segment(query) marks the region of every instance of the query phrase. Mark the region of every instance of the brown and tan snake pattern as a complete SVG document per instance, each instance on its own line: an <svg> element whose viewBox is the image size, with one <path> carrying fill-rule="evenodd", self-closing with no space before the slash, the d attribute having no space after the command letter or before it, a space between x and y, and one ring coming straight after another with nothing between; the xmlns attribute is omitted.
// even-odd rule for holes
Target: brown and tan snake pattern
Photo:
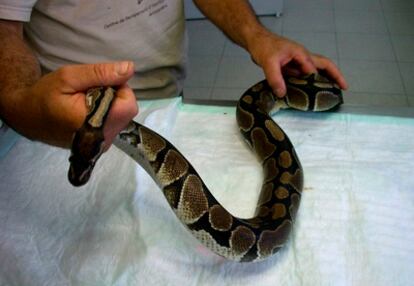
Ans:
<svg viewBox="0 0 414 286"><path fill-rule="evenodd" d="M281 99L273 95L267 81L261 81L246 91L241 97L238 103L236 113L239 128L247 143L253 150L263 168L264 178L255 216L249 219L237 218L230 213L215 199L193 167L175 147L161 136L137 122L131 121L128 127L120 133L114 144L140 164L152 177L162 190L168 202L180 220L200 242L214 252L228 259L243 262L262 260L277 252L287 242L300 202L303 185L303 170L292 144L286 134L270 117L269 113L275 106L283 108L293 108L305 111L323 111L332 109L342 104L342 95L339 87L320 75L312 75L305 78L286 78L288 90L287 96ZM85 184L89 178L95 163L102 152L103 134L102 127L114 96L114 89L101 87L90 90L87 94L88 104L90 111L84 124L74 137L70 160L69 179L71 183L77 186Z"/></svg>

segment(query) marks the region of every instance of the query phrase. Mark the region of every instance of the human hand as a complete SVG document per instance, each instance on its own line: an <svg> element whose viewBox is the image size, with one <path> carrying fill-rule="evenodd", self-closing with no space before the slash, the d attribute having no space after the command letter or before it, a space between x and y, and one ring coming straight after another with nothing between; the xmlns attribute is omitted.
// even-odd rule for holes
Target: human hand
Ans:
<svg viewBox="0 0 414 286"><path fill-rule="evenodd" d="M85 101L85 90L96 86L115 85L119 87L104 127L105 145L107 150L115 137L138 112L135 95L125 82L132 76L134 71L132 62L116 62L114 63L107 63L76 65L68 65L46 75L39 79L33 86L17 91L10 96L14 99L8 110L6 120L10 125L23 135L34 140L39 140L49 144L66 148L70 147L74 132L82 125L87 113L87 109Z"/></svg>
<svg viewBox="0 0 414 286"><path fill-rule="evenodd" d="M282 75L301 76L313 73L318 72L323 74L338 84L341 89L347 89L347 84L342 74L336 65L332 61L325 57L320 55L310 53L306 48L299 44L286 38L276 35L266 31L258 34L248 47L250 53L254 62L262 67L266 77L275 94L279 97L283 97L286 92L286 86Z"/></svg>

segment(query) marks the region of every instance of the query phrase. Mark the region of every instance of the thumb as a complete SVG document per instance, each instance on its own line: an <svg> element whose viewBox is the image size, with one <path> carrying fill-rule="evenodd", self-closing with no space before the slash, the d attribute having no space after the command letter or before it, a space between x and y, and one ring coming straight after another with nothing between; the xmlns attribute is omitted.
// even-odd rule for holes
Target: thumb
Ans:
<svg viewBox="0 0 414 286"><path fill-rule="evenodd" d="M134 64L130 61L120 61L122 62L105 63L70 65L60 68L57 74L61 77L62 87L65 93L74 93L85 90L89 88L97 86L120 85L124 84L134 74Z"/></svg>
<svg viewBox="0 0 414 286"><path fill-rule="evenodd" d="M267 80L275 95L280 98L284 96L286 93L286 87L284 79L282 73L281 67L279 63L274 63L276 64L269 65L264 68L264 70L265 76Z"/></svg>

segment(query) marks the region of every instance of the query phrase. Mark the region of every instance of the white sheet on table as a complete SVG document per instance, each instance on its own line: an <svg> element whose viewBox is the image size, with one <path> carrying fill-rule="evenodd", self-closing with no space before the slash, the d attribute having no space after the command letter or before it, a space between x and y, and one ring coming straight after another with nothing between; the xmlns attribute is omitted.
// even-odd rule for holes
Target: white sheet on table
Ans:
<svg viewBox="0 0 414 286"><path fill-rule="evenodd" d="M68 151L21 139L0 162L0 285L409 285L414 278L414 120L337 114L302 114L294 112L281 112L274 117L293 141L305 171L305 188L297 222L290 240L286 247L275 256L261 263L240 264L227 261L210 253L190 235L175 217L159 190L146 173L120 151L113 148L101 159L89 184L81 189L73 189L66 180ZM261 170L238 134L234 118L234 110L225 108L182 106L178 99L145 103L138 119L170 139L192 162L216 197L232 212L240 216L250 216L254 210L261 179Z"/></svg>

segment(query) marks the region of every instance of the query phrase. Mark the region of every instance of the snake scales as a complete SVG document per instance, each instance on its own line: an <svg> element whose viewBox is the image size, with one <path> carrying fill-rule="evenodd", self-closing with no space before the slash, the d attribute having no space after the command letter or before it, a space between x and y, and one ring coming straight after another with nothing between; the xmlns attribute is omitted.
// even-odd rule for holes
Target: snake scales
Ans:
<svg viewBox="0 0 414 286"><path fill-rule="evenodd" d="M242 95L237 105L236 116L240 130L246 141L256 154L263 168L264 179L254 218L242 219L230 214L211 194L193 167L175 147L165 139L153 131L138 123L133 121L115 139L114 144L141 165L152 177L162 190L168 202L178 217L199 241L214 252L228 259L243 262L261 260L277 252L287 240L299 206L303 184L303 170L292 144L287 136L269 115L270 110L276 106L283 108L292 108L305 111L323 111L332 109L342 104L342 95L339 87L320 75L311 75L305 78L286 78L287 96L281 99L273 95L267 81L261 81L250 88ZM83 125L74 136L68 176L71 183L76 186L83 185L88 181L96 161L102 153L103 139L103 125L114 95L114 89L101 87L89 90L86 95L89 112Z"/></svg>

